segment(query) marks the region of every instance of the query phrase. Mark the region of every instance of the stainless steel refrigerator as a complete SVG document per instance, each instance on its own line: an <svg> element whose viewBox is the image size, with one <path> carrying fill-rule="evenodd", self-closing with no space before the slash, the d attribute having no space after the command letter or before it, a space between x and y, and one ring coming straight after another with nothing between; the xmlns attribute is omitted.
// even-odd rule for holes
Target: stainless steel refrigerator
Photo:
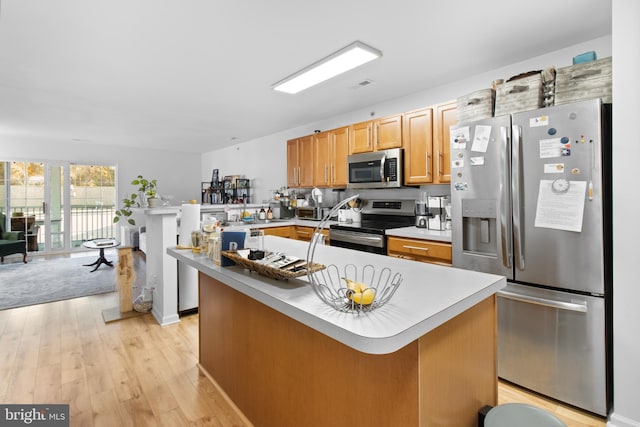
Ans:
<svg viewBox="0 0 640 427"><path fill-rule="evenodd" d="M456 125L451 128L452 177L451 181L453 266L462 268L503 275L508 279L508 286L498 294L498 373L501 378L569 404L604 416L609 412L612 399L611 372L611 300L612 284L611 261L611 156L610 105L602 105L600 100L589 100Z"/></svg>

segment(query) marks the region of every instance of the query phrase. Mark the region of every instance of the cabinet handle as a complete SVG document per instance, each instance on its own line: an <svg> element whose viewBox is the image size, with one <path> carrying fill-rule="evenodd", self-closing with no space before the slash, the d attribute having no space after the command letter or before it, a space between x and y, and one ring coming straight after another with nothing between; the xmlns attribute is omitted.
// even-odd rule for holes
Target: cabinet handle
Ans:
<svg viewBox="0 0 640 427"><path fill-rule="evenodd" d="M309 235L310 233L311 232L302 231L298 230L297 232L298 234Z"/></svg>
<svg viewBox="0 0 640 427"><path fill-rule="evenodd" d="M439 176L443 176L443 166L442 162L444 157L443 153L439 153L438 164L438 174Z"/></svg>
<svg viewBox="0 0 640 427"><path fill-rule="evenodd" d="M327 183L328 183L328 166L325 162L324 167L324 182Z"/></svg>
<svg viewBox="0 0 640 427"><path fill-rule="evenodd" d="M297 185L298 181L297 176L297 167L294 167L293 170L293 181L294 185Z"/></svg>
<svg viewBox="0 0 640 427"><path fill-rule="evenodd" d="M335 164L331 164L331 169L332 183L335 183L336 179L335 172Z"/></svg>
<svg viewBox="0 0 640 427"><path fill-rule="evenodd" d="M298 167L298 185L301 185L302 181L302 171L301 167Z"/></svg>
<svg viewBox="0 0 640 427"><path fill-rule="evenodd" d="M425 251L429 251L429 248L426 248L409 245L403 245L403 248L408 249L412 249Z"/></svg>
<svg viewBox="0 0 640 427"><path fill-rule="evenodd" d="M431 175L431 168L430 155L427 151L426 156L426 172L427 177L430 177Z"/></svg>

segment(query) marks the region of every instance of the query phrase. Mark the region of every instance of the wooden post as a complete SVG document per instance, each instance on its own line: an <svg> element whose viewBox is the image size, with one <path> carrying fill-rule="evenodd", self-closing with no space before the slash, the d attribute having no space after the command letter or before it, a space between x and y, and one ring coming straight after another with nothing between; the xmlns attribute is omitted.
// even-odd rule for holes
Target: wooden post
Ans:
<svg viewBox="0 0 640 427"><path fill-rule="evenodd" d="M118 250L118 260L116 272L119 289L119 303L120 313L123 313L132 311L132 286L135 278L135 274L133 266L133 262L132 247L120 247Z"/></svg>

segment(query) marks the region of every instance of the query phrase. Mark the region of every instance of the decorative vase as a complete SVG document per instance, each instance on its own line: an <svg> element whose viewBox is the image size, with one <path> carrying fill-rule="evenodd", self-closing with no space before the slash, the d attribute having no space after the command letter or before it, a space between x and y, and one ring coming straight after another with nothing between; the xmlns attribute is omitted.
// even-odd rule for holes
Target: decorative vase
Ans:
<svg viewBox="0 0 640 427"><path fill-rule="evenodd" d="M160 199L156 197L148 197L147 199L148 207L153 208L159 206Z"/></svg>

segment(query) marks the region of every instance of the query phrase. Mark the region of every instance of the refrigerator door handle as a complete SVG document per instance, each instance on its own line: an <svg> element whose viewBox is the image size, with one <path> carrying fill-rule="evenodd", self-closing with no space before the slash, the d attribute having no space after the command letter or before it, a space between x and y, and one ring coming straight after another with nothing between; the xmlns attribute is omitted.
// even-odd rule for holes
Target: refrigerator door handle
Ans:
<svg viewBox="0 0 640 427"><path fill-rule="evenodd" d="M515 262L518 269L524 270L525 266L523 250L522 244L524 231L521 222L521 199L522 195L521 170L521 160L520 158L522 150L522 130L520 126L514 125L512 128L513 141L512 139L512 179L511 183L512 189L512 194L513 226L514 250Z"/></svg>
<svg viewBox="0 0 640 427"><path fill-rule="evenodd" d="M511 151L511 144L510 135L507 127L503 126L500 128L501 136L501 141L503 145L500 150L502 167L500 179L501 181L500 202L501 206L500 213L501 240L502 254L502 262L504 267L511 268L512 256L513 238L511 218L507 216L510 211L511 199L511 175L509 154Z"/></svg>
<svg viewBox="0 0 640 427"><path fill-rule="evenodd" d="M509 299L522 302L535 304L548 307L565 310L586 313L588 310L586 301L578 303L572 302L566 302L537 297L501 290L497 292L497 295Z"/></svg>

